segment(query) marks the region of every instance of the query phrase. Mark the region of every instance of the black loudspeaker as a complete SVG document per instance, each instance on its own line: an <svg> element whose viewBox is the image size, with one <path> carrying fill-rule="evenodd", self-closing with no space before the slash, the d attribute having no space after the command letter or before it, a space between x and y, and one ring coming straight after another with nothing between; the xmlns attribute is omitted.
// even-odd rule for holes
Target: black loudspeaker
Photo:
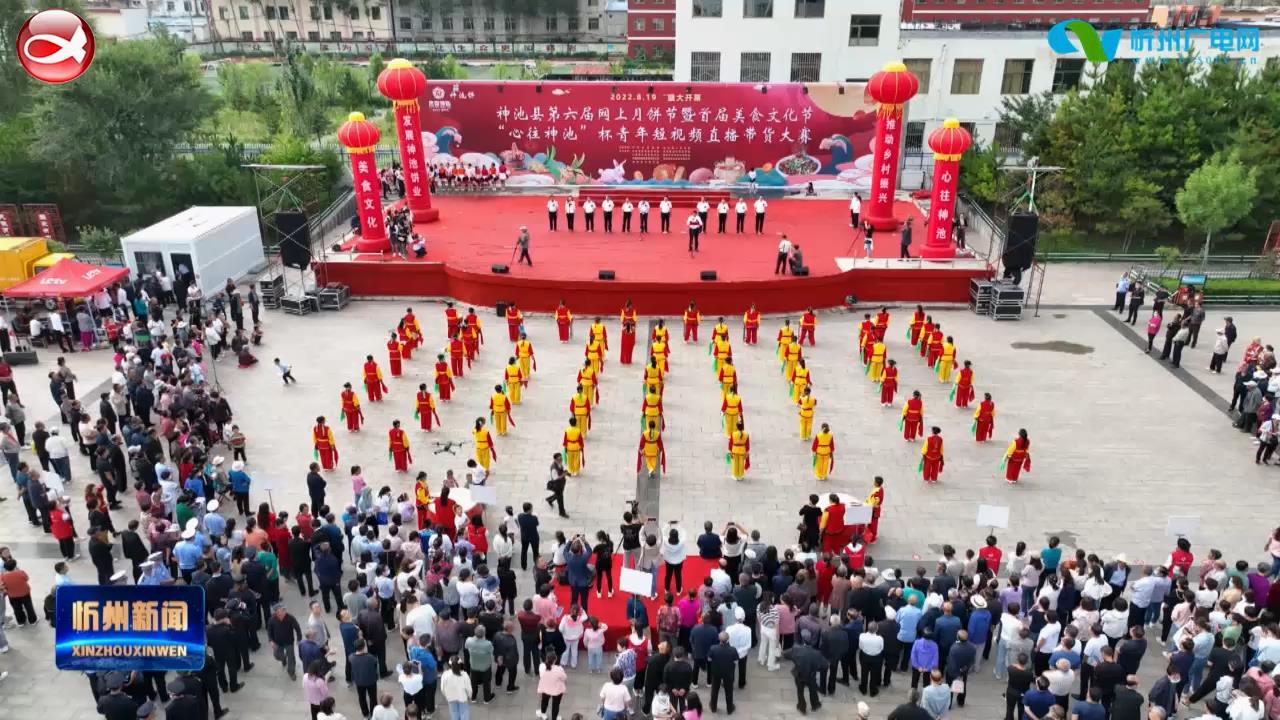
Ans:
<svg viewBox="0 0 1280 720"><path fill-rule="evenodd" d="M279 248L282 265L298 269L306 269L311 263L311 243L309 227L305 213L295 210L275 212L274 220L279 234Z"/></svg>
<svg viewBox="0 0 1280 720"><path fill-rule="evenodd" d="M605 280L615 280L615 271L611 270L605 270L603 269L598 271L598 279Z"/></svg>
<svg viewBox="0 0 1280 720"><path fill-rule="evenodd" d="M509 274L509 269L508 265L504 264L493 264L491 267L491 272L495 274Z"/></svg>
<svg viewBox="0 0 1280 720"><path fill-rule="evenodd" d="M495 308L497 317L501 318L505 318L507 308L509 307L510 303L506 301L499 301L495 303Z"/></svg>
<svg viewBox="0 0 1280 720"><path fill-rule="evenodd" d="M1032 265L1035 257L1038 234L1038 215L1030 213L1016 213L1009 217L1004 248L1002 254L1002 263L1007 270L1028 270Z"/></svg>
<svg viewBox="0 0 1280 720"><path fill-rule="evenodd" d="M717 280L717 275L716 271L712 270L705 270L700 272L700 279L704 281L713 281Z"/></svg>
<svg viewBox="0 0 1280 720"><path fill-rule="evenodd" d="M793 269L792 272L793 276L800 277L806 277L810 274L808 266L801 266L803 267Z"/></svg>

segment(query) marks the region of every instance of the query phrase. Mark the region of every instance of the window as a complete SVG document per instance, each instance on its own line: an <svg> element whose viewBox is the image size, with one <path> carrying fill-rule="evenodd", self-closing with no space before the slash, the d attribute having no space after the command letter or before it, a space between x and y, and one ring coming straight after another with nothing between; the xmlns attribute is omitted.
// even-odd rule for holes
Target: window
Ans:
<svg viewBox="0 0 1280 720"><path fill-rule="evenodd" d="M224 7L219 7L219 19L225 21L229 19L229 15L228 8Z"/></svg>
<svg viewBox="0 0 1280 720"><path fill-rule="evenodd" d="M171 13L174 12L175 8L175 3L173 2L168 2L167 1L166 6L167 11Z"/></svg>
<svg viewBox="0 0 1280 720"><path fill-rule="evenodd" d="M545 29L548 31L554 31L558 30L558 18L554 16L548 16L545 20Z"/></svg>
<svg viewBox="0 0 1280 720"><path fill-rule="evenodd" d="M970 134L971 138L977 139L976 130L976 124L973 122L960 122L960 126Z"/></svg>
<svg viewBox="0 0 1280 720"><path fill-rule="evenodd" d="M317 31L308 31L308 41L316 42L320 40L320 33Z"/></svg>
<svg viewBox="0 0 1280 720"><path fill-rule="evenodd" d="M381 12L381 6L374 6L369 9L371 20L380 20Z"/></svg>
<svg viewBox="0 0 1280 720"><path fill-rule="evenodd" d="M275 41L275 33L272 31L265 31L264 34L264 41L274 43Z"/></svg>
<svg viewBox="0 0 1280 720"><path fill-rule="evenodd" d="M352 5L349 9L348 14L349 19L359 19L359 6Z"/></svg>
<svg viewBox="0 0 1280 720"><path fill-rule="evenodd" d="M474 31L474 18L470 16L464 16L462 20L462 27L464 31Z"/></svg>
<svg viewBox="0 0 1280 720"><path fill-rule="evenodd" d="M1080 86L1084 69L1085 59L1059 58L1056 63L1052 83L1052 93L1065 93Z"/></svg>
<svg viewBox="0 0 1280 720"><path fill-rule="evenodd" d="M790 82L818 82L820 77L822 53L791 53L791 59Z"/></svg>
<svg viewBox="0 0 1280 720"><path fill-rule="evenodd" d="M580 28L580 18L575 15L568 17L568 25L567 29L571 32L577 32Z"/></svg>
<svg viewBox="0 0 1280 720"><path fill-rule="evenodd" d="M652 56L655 60L663 58L665 55L665 51L663 45L654 45L652 48Z"/></svg>
<svg viewBox="0 0 1280 720"><path fill-rule="evenodd" d="M442 30L448 31L452 31L454 28L453 18L449 16L442 17L441 26Z"/></svg>
<svg viewBox="0 0 1280 720"><path fill-rule="evenodd" d="M740 57L740 82L750 82L755 83L768 82L770 78L771 54L766 52L743 52Z"/></svg>
<svg viewBox="0 0 1280 720"><path fill-rule="evenodd" d="M268 20L275 20L277 16L276 13L276 6L265 6L265 18Z"/></svg>
<svg viewBox="0 0 1280 720"><path fill-rule="evenodd" d="M314 21L319 20L321 16L320 13L320 8L315 5L311 5L309 8L310 19Z"/></svg>
<svg viewBox="0 0 1280 720"><path fill-rule="evenodd" d="M1003 152L1019 151L1020 139L1017 132L1014 128L1011 123L1003 122L997 122L995 125L993 141L997 149Z"/></svg>
<svg viewBox="0 0 1280 720"><path fill-rule="evenodd" d="M958 59L954 61L951 88L951 95L969 95L978 94L980 90L983 59Z"/></svg>
<svg viewBox="0 0 1280 720"><path fill-rule="evenodd" d="M590 17L592 18L588 18L588 30L599 30L599 18L595 17Z"/></svg>
<svg viewBox="0 0 1280 720"><path fill-rule="evenodd" d="M691 52L691 81L701 81L720 82L720 62L721 56L719 52Z"/></svg>
<svg viewBox="0 0 1280 720"><path fill-rule="evenodd" d="M1001 89L1001 94L1008 95L1016 95L1027 94L1030 89L1032 72L1034 61L1030 59L1009 59L1005 60Z"/></svg>
<svg viewBox="0 0 1280 720"><path fill-rule="evenodd" d="M880 31L881 15L851 15L850 20L848 46L874 46L878 45Z"/></svg>
<svg viewBox="0 0 1280 720"><path fill-rule="evenodd" d="M922 151L924 140L924 135L925 123L921 121L915 121L906 123L904 142L904 151L910 153L918 153Z"/></svg>
<svg viewBox="0 0 1280 720"><path fill-rule="evenodd" d="M330 32L330 40L336 42L342 40L341 32Z"/></svg>
<svg viewBox="0 0 1280 720"><path fill-rule="evenodd" d="M433 26L433 19L431 15L427 15L422 18L420 24L420 29L425 30L431 30Z"/></svg>
<svg viewBox="0 0 1280 720"><path fill-rule="evenodd" d="M718 18L722 16L722 0L693 0L692 13L693 17L713 17Z"/></svg>
<svg viewBox="0 0 1280 720"><path fill-rule="evenodd" d="M795 9L794 16L797 18L823 18L825 13L825 0L795 0Z"/></svg>
<svg viewBox="0 0 1280 720"><path fill-rule="evenodd" d="M518 26L517 19L515 16L508 15L504 17L504 30L507 32L515 32Z"/></svg>
<svg viewBox="0 0 1280 720"><path fill-rule="evenodd" d="M278 15L280 20L289 20L289 7L285 6L278 6Z"/></svg>
<svg viewBox="0 0 1280 720"><path fill-rule="evenodd" d="M634 21L633 26L635 31L642 32L646 30L646 24L644 18L638 18Z"/></svg>
<svg viewBox="0 0 1280 720"><path fill-rule="evenodd" d="M184 11L188 13L192 11L191 3L189 2L185 2L183 3L184 7Z"/></svg>
<svg viewBox="0 0 1280 720"><path fill-rule="evenodd" d="M333 9L332 5L327 4L323 6L323 10L322 14L324 20L333 20Z"/></svg>
<svg viewBox="0 0 1280 720"><path fill-rule="evenodd" d="M241 41L253 41L253 33L250 31L241 31Z"/></svg>
<svg viewBox="0 0 1280 720"><path fill-rule="evenodd" d="M491 16L487 16L483 18L483 30L491 32L495 30L496 24L495 19Z"/></svg>
<svg viewBox="0 0 1280 720"><path fill-rule="evenodd" d="M291 41L295 41L298 39L298 35L296 31L286 31L286 39Z"/></svg>
<svg viewBox="0 0 1280 720"><path fill-rule="evenodd" d="M599 3L599 0L588 0L587 5L589 7L597 7Z"/></svg>
<svg viewBox="0 0 1280 720"><path fill-rule="evenodd" d="M644 46L640 45L635 45L632 50L632 55L633 59L638 60L646 60L646 54Z"/></svg>
<svg viewBox="0 0 1280 720"><path fill-rule="evenodd" d="M659 32L665 31L665 23L664 19L660 18L654 18L650 20L651 30Z"/></svg>
<svg viewBox="0 0 1280 720"><path fill-rule="evenodd" d="M238 13L239 19L243 20L247 20L250 18L248 6L238 6Z"/></svg>
<svg viewBox="0 0 1280 720"><path fill-rule="evenodd" d="M904 63L907 69L916 77L919 82L918 95L924 95L929 93L931 72L931 59L927 58L920 58L916 59L905 59Z"/></svg>
<svg viewBox="0 0 1280 720"><path fill-rule="evenodd" d="M352 41L360 41L364 39L364 33L361 31L354 31L352 34Z"/></svg>
<svg viewBox="0 0 1280 720"><path fill-rule="evenodd" d="M412 19L408 17L401 16L399 19L399 25L400 29L405 30L412 30Z"/></svg>
<svg viewBox="0 0 1280 720"><path fill-rule="evenodd" d="M743 18L773 18L773 4L772 0L743 0Z"/></svg>

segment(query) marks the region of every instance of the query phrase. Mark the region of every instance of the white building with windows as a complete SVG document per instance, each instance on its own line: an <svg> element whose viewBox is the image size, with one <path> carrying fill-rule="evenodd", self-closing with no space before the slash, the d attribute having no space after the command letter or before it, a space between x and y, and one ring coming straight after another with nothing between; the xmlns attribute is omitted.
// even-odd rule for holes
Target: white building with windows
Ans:
<svg viewBox="0 0 1280 720"><path fill-rule="evenodd" d="M676 0L675 81L766 82L864 82L887 62L902 59L920 80L920 91L907 107L906 153L919 152L926 135L950 116L959 119L983 145L998 141L997 114L1004 96L1067 91L1080 85L1087 77L1084 55L1060 56L1049 47L1045 30L969 29L914 29L901 23L898 0ZM1230 54L1255 69L1280 61L1280 29L1256 29L1259 48ZM1158 32L1147 51L1131 29L1120 43L1117 60L1144 61L1178 57L1182 50L1158 51ZM1189 37L1198 57L1209 58L1220 55L1206 31Z"/></svg>
<svg viewBox="0 0 1280 720"><path fill-rule="evenodd" d="M170 34L181 38L187 42L204 42L210 40L209 4L207 0L147 0L148 18L148 25L153 32L162 28Z"/></svg>

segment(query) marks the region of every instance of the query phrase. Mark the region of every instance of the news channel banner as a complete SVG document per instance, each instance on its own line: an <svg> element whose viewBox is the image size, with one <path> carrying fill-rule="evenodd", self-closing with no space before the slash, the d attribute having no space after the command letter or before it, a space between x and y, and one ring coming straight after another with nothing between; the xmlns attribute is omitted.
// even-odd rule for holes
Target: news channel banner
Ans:
<svg viewBox="0 0 1280 720"><path fill-rule="evenodd" d="M187 586L114 586L66 585L58 588L56 594L56 632L55 659L58 670L83 671L200 671L205 663L205 597L203 588Z"/></svg>

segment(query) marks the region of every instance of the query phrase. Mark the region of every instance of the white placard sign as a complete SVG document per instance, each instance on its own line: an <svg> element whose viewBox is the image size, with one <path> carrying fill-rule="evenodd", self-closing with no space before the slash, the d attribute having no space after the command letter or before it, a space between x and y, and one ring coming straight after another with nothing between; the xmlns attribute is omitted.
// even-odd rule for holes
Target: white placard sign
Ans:
<svg viewBox="0 0 1280 720"><path fill-rule="evenodd" d="M492 505L496 505L498 501L496 488L479 485L472 485L469 489L473 503L477 504Z"/></svg>
<svg viewBox="0 0 1280 720"><path fill-rule="evenodd" d="M872 518L872 507L864 505L846 505L845 514L845 525L865 525L870 523Z"/></svg>
<svg viewBox="0 0 1280 720"><path fill-rule="evenodd" d="M1009 518L1009 508L1006 506L998 506L981 504L978 508L976 523L978 527L996 528L1007 529Z"/></svg>
<svg viewBox="0 0 1280 720"><path fill-rule="evenodd" d="M1199 530L1200 520L1200 516L1169 516L1167 522L1166 535L1173 538L1184 537L1190 537Z"/></svg>
<svg viewBox="0 0 1280 720"><path fill-rule="evenodd" d="M630 568L623 568L621 571L620 582L619 584L622 591L638 595L647 596L651 594L653 587L653 577L651 573L641 571Z"/></svg>

